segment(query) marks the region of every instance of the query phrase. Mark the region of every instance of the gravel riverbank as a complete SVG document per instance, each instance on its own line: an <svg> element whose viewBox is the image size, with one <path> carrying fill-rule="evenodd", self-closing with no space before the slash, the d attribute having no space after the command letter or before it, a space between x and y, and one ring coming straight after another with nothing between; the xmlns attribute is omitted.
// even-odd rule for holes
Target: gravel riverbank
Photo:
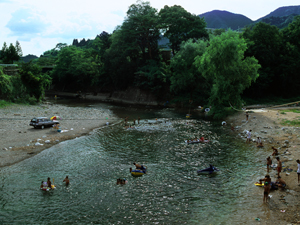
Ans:
<svg viewBox="0 0 300 225"><path fill-rule="evenodd" d="M95 108L71 107L53 104L43 104L34 106L28 105L20 105L16 104L0 109L0 147L0 167L8 166L21 161L34 155L62 141L72 139L81 136L86 135L95 129L105 125L108 122L117 121L108 110L97 109ZM60 124L61 128L64 132L59 133L54 128L35 129L31 126L29 126L30 120L35 117L39 117L42 116L49 117L56 116L61 116Z"/></svg>
<svg viewBox="0 0 300 225"><path fill-rule="evenodd" d="M253 190L260 191L261 195L258 204L261 209L261 214L256 216L260 219L260 224L299 224L300 222L299 208L300 192L300 186L298 185L297 170L297 165L296 160L300 158L300 127L286 126L282 126L282 121L287 120L291 121L295 120L299 120L299 113L289 112L285 112L279 111L285 108L280 109L249 109L249 118L247 122L246 119L245 112L241 112L227 119L227 126L229 130L231 123L235 128L232 134L244 141L246 141L246 130L252 130L252 141L249 145L249 148L257 145L256 144L255 140L258 136L262 138L265 154L257 159L257 165L265 165L265 174L267 174L266 159L270 155L273 163L273 164L277 164L276 156L271 156L273 152L271 147L273 146L279 150L279 155L284 167L280 175L287 184L287 188L271 191L272 197L267 204L263 204L263 188L260 188L253 185ZM271 169L269 174L273 182L277 180L277 171ZM290 107L286 109L291 109Z"/></svg>

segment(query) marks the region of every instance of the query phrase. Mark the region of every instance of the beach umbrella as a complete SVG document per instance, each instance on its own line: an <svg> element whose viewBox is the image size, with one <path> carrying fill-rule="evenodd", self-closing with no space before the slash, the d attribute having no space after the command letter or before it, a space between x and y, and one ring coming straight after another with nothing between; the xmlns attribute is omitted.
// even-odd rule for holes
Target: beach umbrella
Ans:
<svg viewBox="0 0 300 225"><path fill-rule="evenodd" d="M54 116L49 119L53 120L57 120L62 118L59 116Z"/></svg>

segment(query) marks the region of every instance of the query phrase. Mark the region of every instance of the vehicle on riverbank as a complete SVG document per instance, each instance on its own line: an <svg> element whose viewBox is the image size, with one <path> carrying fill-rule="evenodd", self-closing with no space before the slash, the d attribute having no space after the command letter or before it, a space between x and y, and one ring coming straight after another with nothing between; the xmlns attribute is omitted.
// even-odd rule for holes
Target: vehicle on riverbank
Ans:
<svg viewBox="0 0 300 225"><path fill-rule="evenodd" d="M48 119L50 118L44 117L36 117L31 120L29 125L34 127L35 128L39 128L44 129L46 127L52 127L54 125L59 124L59 121L53 120Z"/></svg>

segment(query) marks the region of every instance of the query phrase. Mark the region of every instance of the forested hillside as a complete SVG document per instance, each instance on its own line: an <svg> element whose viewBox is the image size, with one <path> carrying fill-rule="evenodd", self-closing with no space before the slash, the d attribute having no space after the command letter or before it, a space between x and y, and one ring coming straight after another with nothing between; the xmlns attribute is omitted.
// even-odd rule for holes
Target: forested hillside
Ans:
<svg viewBox="0 0 300 225"><path fill-rule="evenodd" d="M211 113L217 118L225 116L231 106L241 108L243 104L247 104L244 99L259 99L268 97L289 98L297 96L300 85L299 71L300 51L299 37L300 33L300 16L296 16L293 21L285 28L281 29L266 23L260 22L239 32L223 29L207 30L205 20L188 12L180 6L166 6L159 11L155 9L147 2L139 2L128 7L126 20L111 33L103 32L91 40L74 40L72 44L59 43L52 49L45 51L41 57L28 63L20 63L20 71L19 76L7 76L0 67L1 98L13 101L26 97L37 101L41 99L45 89L51 86L53 90L75 92L79 91L97 93L119 91L134 88L145 90L155 95L159 101L188 106L212 106ZM0 60L13 61L9 56L6 42L2 48ZM54 65L50 74L42 74L40 66ZM20 45L10 47L20 49Z"/></svg>

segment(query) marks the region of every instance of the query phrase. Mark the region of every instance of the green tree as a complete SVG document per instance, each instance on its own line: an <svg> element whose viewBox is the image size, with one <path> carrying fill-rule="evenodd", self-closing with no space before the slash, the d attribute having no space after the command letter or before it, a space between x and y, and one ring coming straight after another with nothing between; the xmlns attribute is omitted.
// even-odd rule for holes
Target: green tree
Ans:
<svg viewBox="0 0 300 225"><path fill-rule="evenodd" d="M15 46L11 43L8 48L6 42L4 42L3 46L1 51L0 58L3 62L3 63L8 64L13 64L14 61L18 61L22 55L22 50L19 42L17 40Z"/></svg>
<svg viewBox="0 0 300 225"><path fill-rule="evenodd" d="M122 25L116 29L111 38L112 43L110 47L107 51L107 59L105 63L107 68L109 68L108 74L115 88L119 89L119 88L123 89L134 84L135 73L138 71L138 68L142 68L148 64L151 60L160 61L159 54L158 43L159 35L157 10L150 6L149 2L145 2L137 1L137 3L130 6L125 20Z"/></svg>
<svg viewBox="0 0 300 225"><path fill-rule="evenodd" d="M34 64L31 62L27 63L22 63L19 72L22 82L25 86L28 94L35 97L37 101L41 101L40 100L44 94L46 88L49 88L51 84L51 78L49 75L41 73L41 69L38 65Z"/></svg>
<svg viewBox="0 0 300 225"><path fill-rule="evenodd" d="M13 88L12 83L10 79L11 78L10 76L3 73L3 69L4 68L0 67L0 99L2 99L9 100L11 96Z"/></svg>
<svg viewBox="0 0 300 225"><path fill-rule="evenodd" d="M208 93L210 89L209 84L195 65L194 63L197 56L200 57L203 55L206 50L207 46L207 42L200 40L194 42L191 39L181 44L180 51L172 58L171 63L171 75L170 79L171 83L170 90L178 95L183 95L184 93L188 93L188 99L195 99L198 95L198 101L202 101L208 97ZM195 91L198 94L194 95Z"/></svg>
<svg viewBox="0 0 300 225"><path fill-rule="evenodd" d="M300 67L299 63L300 57L300 44L299 40L300 30L300 16L296 16L293 22L288 25L285 29L281 30L283 41L283 45L281 53L281 60L279 65L280 75L278 79L279 86L275 87L277 91L284 97L291 97L299 94L300 84L300 80L299 73Z"/></svg>
<svg viewBox="0 0 300 225"><path fill-rule="evenodd" d="M63 48L59 51L58 58L56 62L56 65L51 73L55 85L63 90L76 91L80 90L85 91L92 86L97 84L98 75L97 66L89 50L80 48L73 46L69 46Z"/></svg>
<svg viewBox="0 0 300 225"><path fill-rule="evenodd" d="M218 36L213 37L209 42L209 46L203 56L197 56L196 58L195 65L206 79L212 79L213 86L212 87L209 102L212 107L211 113L213 113L216 118L224 116L224 109L231 104L236 107L241 107L242 102L241 95L245 88L249 87L254 80L259 76L257 72L260 67L257 60L253 57L244 57L244 53L247 48L245 40L239 37L239 33L237 33L230 30Z"/></svg>
<svg viewBox="0 0 300 225"><path fill-rule="evenodd" d="M206 30L206 23L204 19L190 13L180 6L176 5L171 7L167 6L160 10L159 14L161 30L163 31L165 37L167 37L170 41L172 50L174 55L179 51L181 42L186 41L189 39L193 39L195 40L203 38L204 39L208 39L208 34Z"/></svg>
<svg viewBox="0 0 300 225"><path fill-rule="evenodd" d="M261 67L258 71L260 75L256 82L248 89L245 92L246 95L253 97L272 95L277 95L279 89L282 82L280 75L281 74L279 66L280 66L282 58L281 59L283 47L282 39L278 28L265 23L260 22L251 28L246 28L242 35L246 41L248 48L245 53L245 56L254 56L258 61Z"/></svg>

